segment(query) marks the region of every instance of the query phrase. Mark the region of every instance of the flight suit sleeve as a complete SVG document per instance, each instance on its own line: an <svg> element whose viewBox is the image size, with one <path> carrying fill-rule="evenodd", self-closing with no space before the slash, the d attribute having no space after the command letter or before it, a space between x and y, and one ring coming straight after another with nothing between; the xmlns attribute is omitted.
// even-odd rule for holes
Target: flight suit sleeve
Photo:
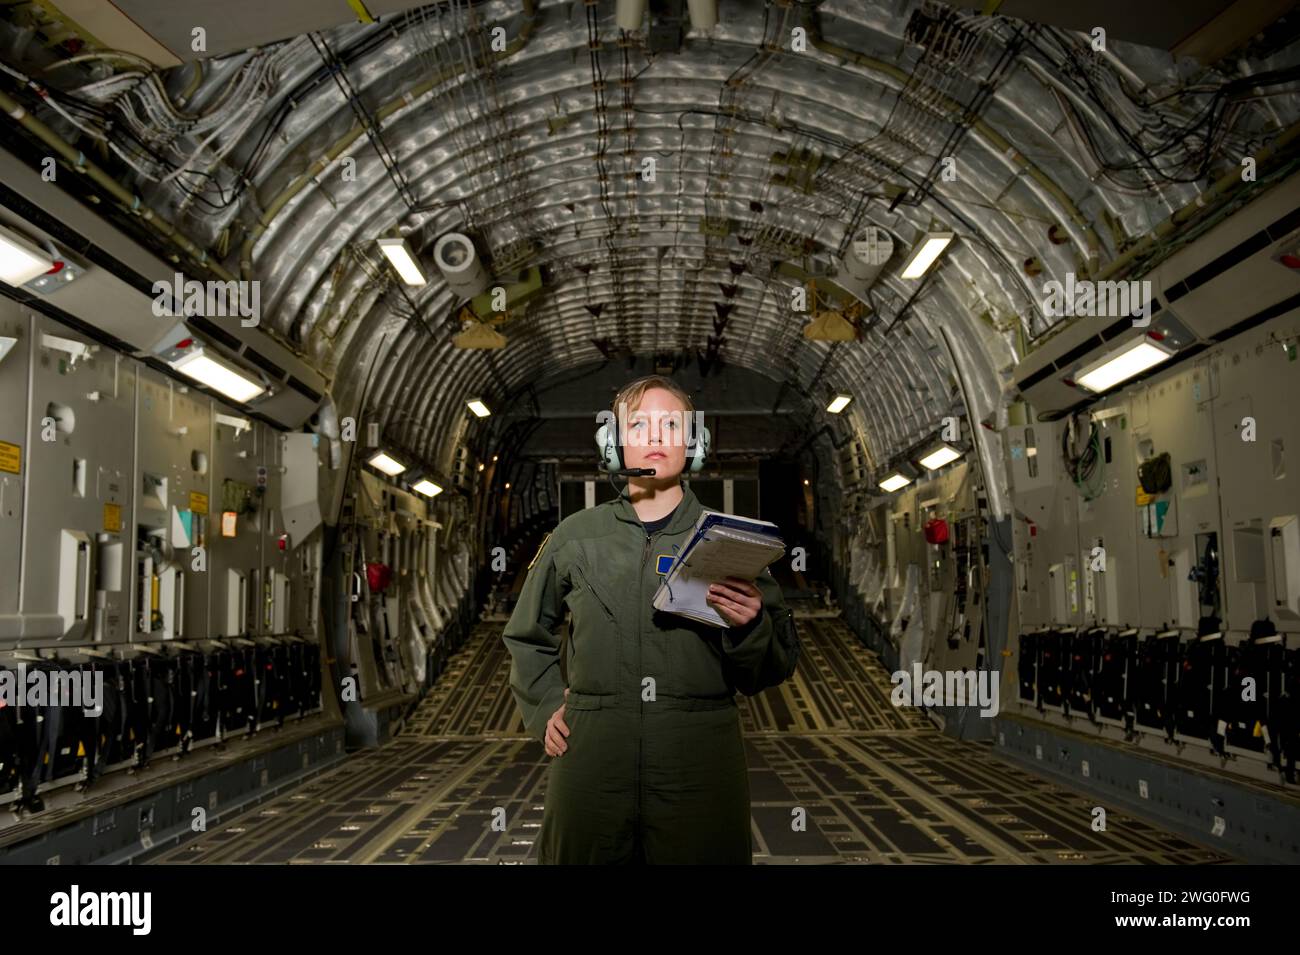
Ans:
<svg viewBox="0 0 1300 955"><path fill-rule="evenodd" d="M546 723L564 701L564 685L560 667L559 651L562 639L552 631L563 616L564 605L553 559L557 544L553 538L544 542L533 565L529 570L517 602L503 632L503 640L511 656L510 686L524 719L525 726L530 735L540 740L545 738Z"/></svg>
<svg viewBox="0 0 1300 955"><path fill-rule="evenodd" d="M757 618L743 627L723 629L722 642L724 671L738 690L748 696L755 695L764 689L778 685L793 674L801 650L792 612L786 607L780 587L767 568L754 580L762 595L763 605Z"/></svg>

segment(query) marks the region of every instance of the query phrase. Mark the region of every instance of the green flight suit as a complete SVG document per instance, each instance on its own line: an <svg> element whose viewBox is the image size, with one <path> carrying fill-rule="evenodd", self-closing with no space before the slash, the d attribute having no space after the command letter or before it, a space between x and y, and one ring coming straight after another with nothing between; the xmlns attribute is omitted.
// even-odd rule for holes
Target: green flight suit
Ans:
<svg viewBox="0 0 1300 955"><path fill-rule="evenodd" d="M688 486L683 497L667 526L650 537L626 495L566 517L552 532L535 557L503 636L512 658L511 687L530 735L544 740L547 721L563 703L569 734L565 754L551 758L537 855L538 863L752 863L748 778L735 691L751 696L790 677L800 649L793 618L769 570L755 580L764 600L760 616L744 628L721 629L653 609L652 600L675 551L684 548L703 508ZM567 603L573 615L565 662L570 686L567 701L560 665L561 640L553 632ZM643 687L653 677L653 693Z"/></svg>

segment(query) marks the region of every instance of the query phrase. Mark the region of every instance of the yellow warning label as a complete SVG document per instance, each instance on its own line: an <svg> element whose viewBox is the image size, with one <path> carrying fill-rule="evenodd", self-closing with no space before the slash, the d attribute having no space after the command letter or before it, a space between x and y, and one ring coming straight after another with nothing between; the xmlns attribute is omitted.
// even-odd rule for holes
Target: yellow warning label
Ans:
<svg viewBox="0 0 1300 955"><path fill-rule="evenodd" d="M17 474L21 474L21 447L7 442L0 442L0 471Z"/></svg>
<svg viewBox="0 0 1300 955"><path fill-rule="evenodd" d="M122 528L121 517L121 505L114 503L105 503L103 507L103 530L106 532L120 532Z"/></svg>
<svg viewBox="0 0 1300 955"><path fill-rule="evenodd" d="M209 500L207 495L199 492L190 492L189 497L189 510L197 514L207 515L208 511Z"/></svg>
<svg viewBox="0 0 1300 955"><path fill-rule="evenodd" d="M1136 488L1136 506L1141 507L1146 506L1154 501L1156 496L1145 492L1139 484Z"/></svg>

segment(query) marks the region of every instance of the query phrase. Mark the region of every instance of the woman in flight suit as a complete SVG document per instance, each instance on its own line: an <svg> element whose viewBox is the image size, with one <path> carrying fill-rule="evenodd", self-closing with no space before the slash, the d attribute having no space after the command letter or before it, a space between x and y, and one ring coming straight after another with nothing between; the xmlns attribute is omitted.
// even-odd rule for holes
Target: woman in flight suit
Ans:
<svg viewBox="0 0 1300 955"><path fill-rule="evenodd" d="M684 468L702 466L708 438L686 440L695 413L689 396L669 379L652 375L626 385L614 400L615 429L597 432L605 460L615 468L654 468L654 476L634 477L617 499L569 515L547 536L532 563L503 638L512 657L511 686L528 730L551 757L538 850L538 863L751 863L752 853L748 779L735 692L753 695L791 676L800 649L791 613L768 569L752 582L731 578L712 587L709 602L731 626L723 629L653 609L652 600L677 551L685 547L702 508L694 494L679 481ZM552 632L567 605L573 616L562 676L559 639Z"/></svg>

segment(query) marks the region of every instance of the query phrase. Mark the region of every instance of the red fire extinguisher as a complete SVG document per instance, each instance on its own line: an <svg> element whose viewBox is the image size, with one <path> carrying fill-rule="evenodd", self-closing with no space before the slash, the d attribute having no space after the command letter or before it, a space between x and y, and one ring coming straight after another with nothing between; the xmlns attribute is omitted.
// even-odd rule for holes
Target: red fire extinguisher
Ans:
<svg viewBox="0 0 1300 955"><path fill-rule="evenodd" d="M928 543L936 545L946 543L949 538L949 529L946 520L939 518L932 518L923 524L923 533Z"/></svg>
<svg viewBox="0 0 1300 955"><path fill-rule="evenodd" d="M387 588L392 578L392 568L382 563L372 562L366 564L367 580L371 592L381 592Z"/></svg>

